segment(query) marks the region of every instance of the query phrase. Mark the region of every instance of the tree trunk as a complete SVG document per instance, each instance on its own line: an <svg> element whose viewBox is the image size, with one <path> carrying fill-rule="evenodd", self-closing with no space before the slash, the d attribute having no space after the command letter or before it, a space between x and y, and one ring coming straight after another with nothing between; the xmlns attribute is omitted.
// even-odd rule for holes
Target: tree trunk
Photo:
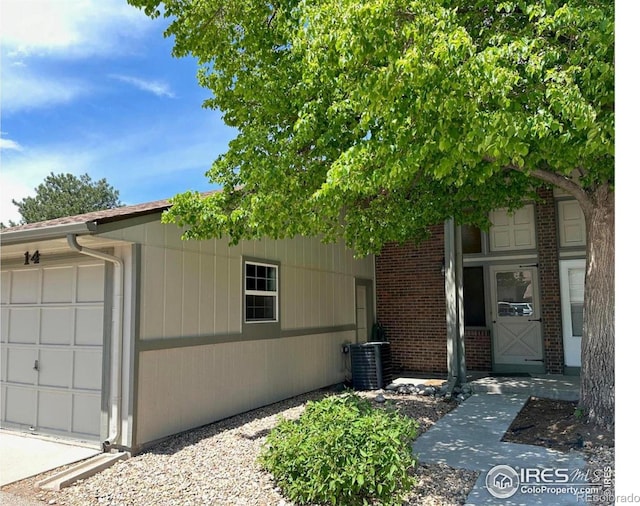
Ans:
<svg viewBox="0 0 640 506"><path fill-rule="evenodd" d="M584 320L582 341L581 404L587 410L589 420L600 426L613 427L615 401L614 397L615 381L614 347L615 335L614 322L615 308L615 216L614 193L606 184L599 187L591 197L591 205L582 208L585 215L587 234L587 250L584 307Z"/></svg>

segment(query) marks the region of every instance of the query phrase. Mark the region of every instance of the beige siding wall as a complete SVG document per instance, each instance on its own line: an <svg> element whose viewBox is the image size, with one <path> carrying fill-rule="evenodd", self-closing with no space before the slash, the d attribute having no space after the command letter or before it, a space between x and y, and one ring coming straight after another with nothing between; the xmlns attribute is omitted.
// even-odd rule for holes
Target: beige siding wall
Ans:
<svg viewBox="0 0 640 506"><path fill-rule="evenodd" d="M227 240L193 241L181 241L178 227L152 222L108 234L108 237L142 243L140 339L172 338L182 336L235 334L242 331L242 256L281 262L281 330L304 329L355 324L355 277L374 279L374 258L355 259L351 251L339 244L324 245L319 239L298 237L290 240L245 241L229 248Z"/></svg>
<svg viewBox="0 0 640 506"><path fill-rule="evenodd" d="M140 357L139 375L137 443L142 444L189 428L195 427L308 391L344 380L340 343L351 338L351 333L332 334L230 343L143 352Z"/></svg>
<svg viewBox="0 0 640 506"><path fill-rule="evenodd" d="M164 339L171 339L171 348L141 351L137 376L138 388L136 412L137 431L136 444L141 445L149 441L343 380L345 376L341 342L355 341L355 278L374 279L374 258L354 259L352 252L342 245L327 245L314 238L299 237L291 240L245 241L230 248L227 240L181 241L179 230L173 226L153 222L109 233L110 238L142 243L140 294L140 340L156 344ZM280 328L290 336L297 330L309 334L311 329L324 329L325 333L267 339L247 340L242 334L242 261L244 257L280 262ZM213 344L177 347L175 338L211 338ZM238 341L214 343L217 336L238 337ZM353 325L354 330L326 332L328 328Z"/></svg>

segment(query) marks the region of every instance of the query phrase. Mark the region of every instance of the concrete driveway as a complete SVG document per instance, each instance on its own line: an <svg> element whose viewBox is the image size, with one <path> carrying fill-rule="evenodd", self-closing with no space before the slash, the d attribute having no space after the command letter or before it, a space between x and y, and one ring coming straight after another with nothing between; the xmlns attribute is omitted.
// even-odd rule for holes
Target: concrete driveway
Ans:
<svg viewBox="0 0 640 506"><path fill-rule="evenodd" d="M0 487L71 463L89 458L102 452L99 448L65 441L41 438L0 429Z"/></svg>

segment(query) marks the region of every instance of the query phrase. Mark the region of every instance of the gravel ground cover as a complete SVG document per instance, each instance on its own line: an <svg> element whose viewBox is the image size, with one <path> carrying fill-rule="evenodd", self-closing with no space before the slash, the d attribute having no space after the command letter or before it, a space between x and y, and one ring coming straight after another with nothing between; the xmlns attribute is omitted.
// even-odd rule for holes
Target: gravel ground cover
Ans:
<svg viewBox="0 0 640 506"><path fill-rule="evenodd" d="M316 391L223 420L204 427L168 438L127 461L119 462L112 467L59 492L36 490L33 486L46 475L42 475L2 488L7 492L39 499L45 504L76 506L99 505L171 505L182 506L211 505L230 506L251 505L280 506L291 505L281 494L268 474L255 462L265 437L276 424L280 416L290 419L299 417L307 401L318 399L330 393L323 391ZM415 468L417 483L405 502L406 506L462 505L477 478L477 473L456 469L443 465L428 465ZM426 430L445 414L456 406L439 398L409 395L392 395L385 392L386 402L395 404L401 412L419 421L421 431ZM373 398L376 393L366 392L362 396Z"/></svg>
<svg viewBox="0 0 640 506"><path fill-rule="evenodd" d="M77 506L107 505L112 506L164 505L187 506L244 506L294 506L282 496L267 472L261 469L256 460L267 434L276 424L280 416L290 419L299 417L307 402L333 393L326 391L314 391L168 438L129 460L120 462L105 471L58 492L35 489L35 484L50 474L45 474L4 487L1 491L38 500L43 504ZM417 483L404 502L404 506L429 506L462 505L477 479L478 473L442 465L429 465L415 467ZM384 393L386 404L392 404L404 414L418 420L421 432L428 430L437 420L457 406L457 402L445 402L441 397ZM602 469L614 469L614 449L612 440L604 444L585 445L582 451L588 463L590 477L594 483L602 482ZM543 429L553 429L548 420L541 418L538 413L535 431L541 434ZM361 392L358 394L373 400L379 392ZM614 504L600 496L594 504ZM523 436L524 440L512 442L532 443Z"/></svg>

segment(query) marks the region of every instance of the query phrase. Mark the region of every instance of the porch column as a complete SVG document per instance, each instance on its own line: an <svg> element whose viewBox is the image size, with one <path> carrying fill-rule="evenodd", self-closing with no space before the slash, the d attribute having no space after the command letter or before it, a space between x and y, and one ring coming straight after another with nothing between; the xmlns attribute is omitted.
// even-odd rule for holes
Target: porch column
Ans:
<svg viewBox="0 0 640 506"><path fill-rule="evenodd" d="M444 230L444 264L447 334L447 357L448 379L450 387L466 381L466 363L465 358L464 335L463 274L461 237L461 229L455 225L453 218L445 221Z"/></svg>

